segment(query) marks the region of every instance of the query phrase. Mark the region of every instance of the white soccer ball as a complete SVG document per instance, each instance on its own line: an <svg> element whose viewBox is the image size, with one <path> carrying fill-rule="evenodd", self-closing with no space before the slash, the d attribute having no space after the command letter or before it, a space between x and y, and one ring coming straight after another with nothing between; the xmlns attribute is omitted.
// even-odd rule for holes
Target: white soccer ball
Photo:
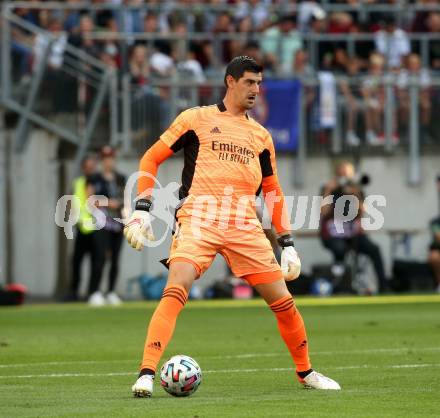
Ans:
<svg viewBox="0 0 440 418"><path fill-rule="evenodd" d="M161 379L161 384L165 391L174 396L179 397L189 396L197 390L202 380L202 373L200 367L194 359L185 355L175 355L163 364L160 375Z"/></svg>

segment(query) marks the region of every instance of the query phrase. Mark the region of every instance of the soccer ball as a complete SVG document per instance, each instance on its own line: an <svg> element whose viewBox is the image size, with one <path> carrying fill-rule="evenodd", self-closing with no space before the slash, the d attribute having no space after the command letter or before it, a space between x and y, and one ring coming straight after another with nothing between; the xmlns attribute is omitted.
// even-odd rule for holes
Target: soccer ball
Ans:
<svg viewBox="0 0 440 418"><path fill-rule="evenodd" d="M161 379L161 384L165 391L174 396L179 397L189 396L197 390L202 380L202 375L200 367L194 359L185 355L175 355L163 364L160 375Z"/></svg>

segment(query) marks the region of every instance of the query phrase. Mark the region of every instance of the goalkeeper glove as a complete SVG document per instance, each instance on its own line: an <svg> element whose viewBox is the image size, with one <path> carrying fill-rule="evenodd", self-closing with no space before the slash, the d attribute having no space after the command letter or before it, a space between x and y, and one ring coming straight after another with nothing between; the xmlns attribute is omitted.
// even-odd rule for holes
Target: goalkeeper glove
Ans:
<svg viewBox="0 0 440 418"><path fill-rule="evenodd" d="M281 259L281 269L285 280L288 281L294 280L298 278L300 274L301 268L301 262L297 253L294 247L293 237L290 235L284 235L279 237L277 241L282 248Z"/></svg>
<svg viewBox="0 0 440 418"><path fill-rule="evenodd" d="M124 234L129 244L134 248L139 251L143 248L146 239L151 241L155 239L152 228L151 221L151 216L149 212L152 202L146 199L139 199L136 203L134 211L128 220L124 228Z"/></svg>

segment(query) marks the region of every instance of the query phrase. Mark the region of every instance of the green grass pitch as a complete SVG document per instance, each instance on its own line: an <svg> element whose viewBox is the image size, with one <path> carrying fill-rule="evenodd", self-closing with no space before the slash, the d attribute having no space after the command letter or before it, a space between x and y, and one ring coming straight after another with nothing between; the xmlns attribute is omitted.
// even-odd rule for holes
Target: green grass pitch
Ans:
<svg viewBox="0 0 440 418"><path fill-rule="evenodd" d="M198 391L190 398L174 398L165 393L157 381L153 399L132 399L130 389L135 379L148 321L155 306L154 302L128 303L119 308L91 309L82 304L38 305L0 309L0 417L7 417L199 417L439 417L440 367L440 296L428 296L312 299L296 299L307 326L313 367L338 381L343 389L339 392L312 391L303 389L295 379L291 359L278 333L273 315L261 300L196 302L190 301L179 318L174 338L168 348L163 360L175 354L187 354L198 360L203 372L203 381Z"/></svg>

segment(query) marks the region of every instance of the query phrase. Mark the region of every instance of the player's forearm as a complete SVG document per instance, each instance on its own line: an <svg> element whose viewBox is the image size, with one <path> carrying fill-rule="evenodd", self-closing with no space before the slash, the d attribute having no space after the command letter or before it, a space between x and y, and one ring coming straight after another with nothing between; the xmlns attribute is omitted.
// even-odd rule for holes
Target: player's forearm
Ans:
<svg viewBox="0 0 440 418"><path fill-rule="evenodd" d="M138 180L138 195L145 197L151 196L154 185L154 180L158 171L159 165L173 154L173 152L163 141L159 140L147 150L140 161L139 170L141 174Z"/></svg>
<svg viewBox="0 0 440 418"><path fill-rule="evenodd" d="M289 216L286 208L284 195L276 175L272 175L264 178L262 184L262 188L266 205L269 209L272 223L278 235L283 235L288 234L291 232Z"/></svg>

